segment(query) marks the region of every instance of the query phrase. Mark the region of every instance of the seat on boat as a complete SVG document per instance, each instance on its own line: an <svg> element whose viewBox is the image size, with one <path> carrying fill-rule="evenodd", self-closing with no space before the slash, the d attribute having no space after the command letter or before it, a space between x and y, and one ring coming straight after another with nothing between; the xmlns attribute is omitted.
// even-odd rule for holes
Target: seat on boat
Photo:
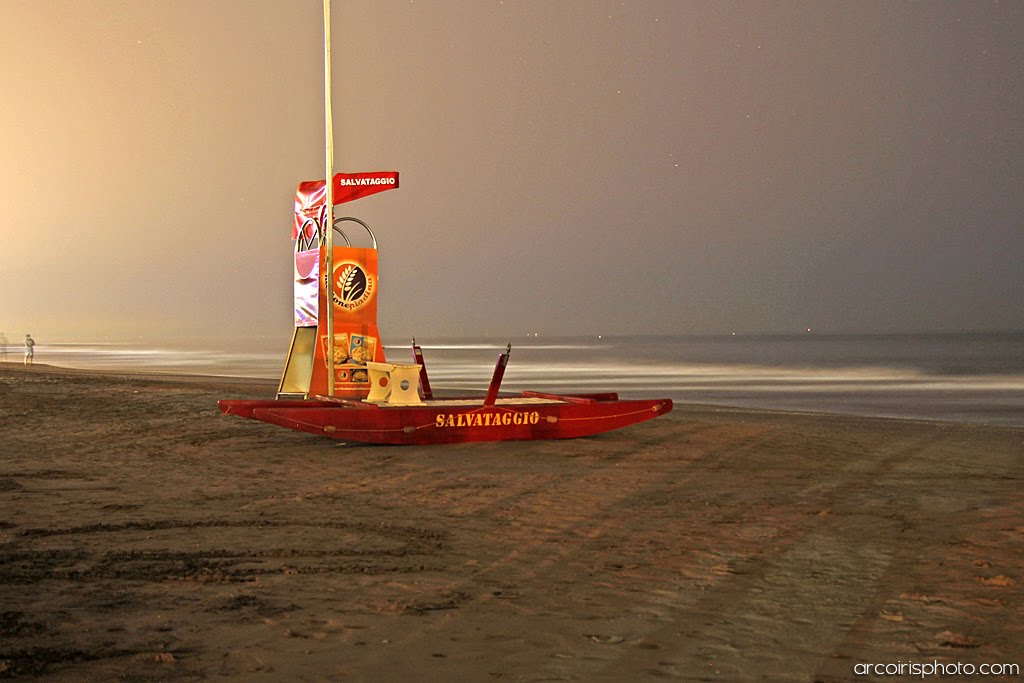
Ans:
<svg viewBox="0 0 1024 683"><path fill-rule="evenodd" d="M370 391L365 401L373 403L385 403L389 405L403 406L424 405L419 395L419 383L421 364L401 364L370 362L366 364L369 375Z"/></svg>
<svg viewBox="0 0 1024 683"><path fill-rule="evenodd" d="M372 403L380 403L386 401L390 395L392 390L390 376L391 364L368 361L366 364L368 373L370 388L368 396L363 400Z"/></svg>

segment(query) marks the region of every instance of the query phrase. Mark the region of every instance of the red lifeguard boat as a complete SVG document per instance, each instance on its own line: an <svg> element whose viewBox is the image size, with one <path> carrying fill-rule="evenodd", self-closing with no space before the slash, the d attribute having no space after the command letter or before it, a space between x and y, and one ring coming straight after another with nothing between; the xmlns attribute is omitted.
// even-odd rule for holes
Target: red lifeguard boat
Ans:
<svg viewBox="0 0 1024 683"><path fill-rule="evenodd" d="M431 391L421 350L413 340L413 355L420 363L399 365L367 362L369 382L366 398L346 398L318 395L308 398L255 401L239 400L221 400L218 405L225 414L250 418L293 429L355 442L386 444L426 444L483 441L558 439L588 436L632 425L665 414L673 408L670 399L655 399L620 401L615 393L577 394L555 394L527 391L514 396L499 397L499 387L510 353L510 347L499 356L486 397L435 398Z"/></svg>
<svg viewBox="0 0 1024 683"><path fill-rule="evenodd" d="M325 66L326 176L333 180L301 182L296 195L292 237L295 242L294 273L294 333L275 400L219 400L222 413L259 420L288 428L355 442L390 444L415 444L572 438L592 435L632 425L667 413L673 408L669 399L619 401L616 393L558 394L525 391L515 396L499 396L500 385L511 351L511 345L499 357L485 397L434 397L421 349L413 340L413 363L387 363L377 325L377 241L366 223L353 217L334 218L334 206L400 186L398 172L333 173L333 140L330 85L330 5L325 1ZM355 247L340 226L347 221L361 226L369 234L370 247ZM343 238L346 246L334 246L335 231Z"/></svg>
<svg viewBox="0 0 1024 683"><path fill-rule="evenodd" d="M377 242L367 225L355 218L330 218L323 180L300 184L296 199L294 290L295 329L275 400L219 400L222 413L263 421L292 429L355 442L387 444L421 444L484 441L551 439L582 437L621 428L665 414L673 408L671 399L619 400L615 393L559 394L526 391L514 396L500 396L499 389L511 351L510 344L499 356L485 397L434 397L421 347L413 339L411 363L387 363L377 327ZM363 190L333 193L335 204L398 186L398 173L336 174L334 185ZM323 226L352 220L365 228L373 244L368 248L353 247L344 232L335 227L347 246L334 246L322 239ZM351 179L377 179L374 183L353 186L344 184Z"/></svg>

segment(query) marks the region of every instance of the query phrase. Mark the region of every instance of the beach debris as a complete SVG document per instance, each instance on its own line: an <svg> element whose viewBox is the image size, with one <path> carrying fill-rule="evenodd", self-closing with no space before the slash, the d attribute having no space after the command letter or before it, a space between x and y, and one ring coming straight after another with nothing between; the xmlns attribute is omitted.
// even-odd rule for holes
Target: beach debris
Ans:
<svg viewBox="0 0 1024 683"><path fill-rule="evenodd" d="M1011 586L1015 584L1015 581L1010 577L1003 575L997 575L992 577L981 577L979 580L986 585L992 586L1005 587Z"/></svg>
<svg viewBox="0 0 1024 683"><path fill-rule="evenodd" d="M881 618L888 621L893 622L900 622L904 621L904 616L899 613L882 610L880 613Z"/></svg>
<svg viewBox="0 0 1024 683"><path fill-rule="evenodd" d="M171 652L163 651L151 652L144 652L133 655L137 661L144 661L171 664L176 662L176 658Z"/></svg>
<svg viewBox="0 0 1024 683"><path fill-rule="evenodd" d="M936 635L936 640L941 647L956 648L975 648L980 646L976 640L967 635L949 631L942 631Z"/></svg>
<svg viewBox="0 0 1024 683"><path fill-rule="evenodd" d="M615 635L611 635L607 636L595 634L584 634L584 637L596 643L605 644L618 644L624 642L625 638Z"/></svg>
<svg viewBox="0 0 1024 683"><path fill-rule="evenodd" d="M399 608L406 614L421 615L435 611L450 610L457 609L464 603L470 600L470 596L468 594L456 591L442 596L435 600L423 600L414 602Z"/></svg>

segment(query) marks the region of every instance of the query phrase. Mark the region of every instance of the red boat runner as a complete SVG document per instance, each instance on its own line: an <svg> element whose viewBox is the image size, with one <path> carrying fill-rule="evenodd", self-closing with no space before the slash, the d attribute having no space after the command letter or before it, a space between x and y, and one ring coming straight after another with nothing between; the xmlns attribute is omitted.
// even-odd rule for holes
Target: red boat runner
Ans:
<svg viewBox="0 0 1024 683"><path fill-rule="evenodd" d="M458 399L436 400L423 406L407 407L391 407L344 399L308 401L220 401L221 410L227 414L241 415L284 427L353 442L384 444L428 444L485 441L578 438L628 426L666 414L672 410L672 401L667 399L625 401L596 399L583 396L524 396L501 399L493 406L482 406L478 399Z"/></svg>

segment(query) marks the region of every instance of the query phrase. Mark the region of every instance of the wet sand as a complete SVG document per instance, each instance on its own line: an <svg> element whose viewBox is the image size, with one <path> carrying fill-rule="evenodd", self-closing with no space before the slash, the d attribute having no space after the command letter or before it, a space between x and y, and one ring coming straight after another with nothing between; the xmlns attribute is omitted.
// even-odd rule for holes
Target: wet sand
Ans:
<svg viewBox="0 0 1024 683"><path fill-rule="evenodd" d="M359 447L218 414L216 399L271 397L274 386L256 381L102 374L0 364L0 675L64 681L617 680L637 679L845 681L857 662L1024 662L1024 429L678 406L671 415L618 432L574 441L412 447Z"/></svg>

